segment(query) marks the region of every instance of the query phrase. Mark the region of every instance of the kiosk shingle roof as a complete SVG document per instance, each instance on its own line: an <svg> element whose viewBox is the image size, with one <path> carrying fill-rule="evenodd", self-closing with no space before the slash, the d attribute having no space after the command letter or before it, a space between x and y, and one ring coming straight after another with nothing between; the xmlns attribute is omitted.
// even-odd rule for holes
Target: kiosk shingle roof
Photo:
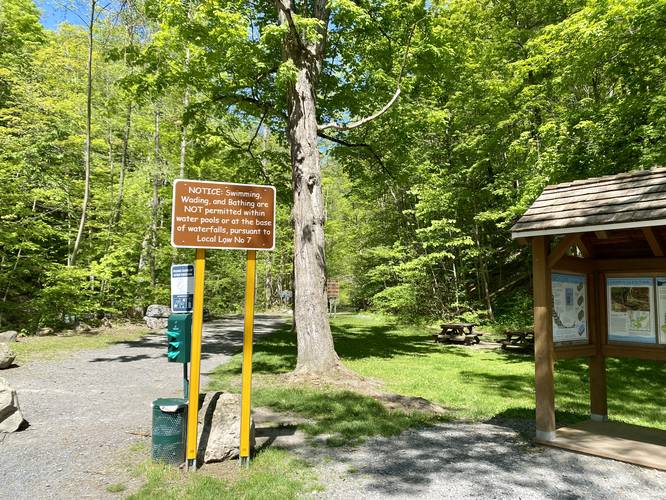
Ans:
<svg viewBox="0 0 666 500"><path fill-rule="evenodd" d="M512 228L512 238L565 234L617 229L624 229L666 225L666 168L655 168L650 170L625 173L576 181L548 186L527 211Z"/></svg>

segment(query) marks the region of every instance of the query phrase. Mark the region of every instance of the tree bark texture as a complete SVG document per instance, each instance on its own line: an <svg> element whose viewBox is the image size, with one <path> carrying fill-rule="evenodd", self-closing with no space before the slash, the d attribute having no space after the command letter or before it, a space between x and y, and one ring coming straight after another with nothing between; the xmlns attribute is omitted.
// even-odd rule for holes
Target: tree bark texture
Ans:
<svg viewBox="0 0 666 500"><path fill-rule="evenodd" d="M183 94L183 113L181 127L181 132L179 174L179 178L186 178L185 172L186 162L187 136L187 127L185 123L185 114L189 105L189 89L186 83ZM190 48L186 47L184 67L184 71L187 72L190 60Z"/></svg>
<svg viewBox="0 0 666 500"><path fill-rule="evenodd" d="M153 178L153 192L150 229L149 258L150 280L151 286L155 286L156 282L156 261L157 239L157 234L159 211L159 191L158 191L160 179L160 164L161 160L160 153L160 121L161 111L158 105L155 111L154 140L154 152L155 170Z"/></svg>
<svg viewBox="0 0 666 500"><path fill-rule="evenodd" d="M88 48L87 71L87 87L86 110L86 134L84 152L84 168L85 172L84 191L84 195L82 203L82 210L77 233L73 248L68 260L68 266L73 266L79 250L85 225L90 192L91 149L91 132L92 110L92 76L93 42L94 26L96 11L96 0L92 0L90 6L90 15L88 29Z"/></svg>
<svg viewBox="0 0 666 500"><path fill-rule="evenodd" d="M300 39L299 34L293 26L285 42L285 60L291 59L297 68L297 75L288 92L288 123L287 128L291 154L293 194L294 252L294 318L297 337L298 351L296 373L325 374L339 368L339 359L335 351L328 318L326 291L324 238L324 204L317 134L316 85L323 58L325 38L325 30L318 42L306 42ZM291 24L291 1L277 0L280 19L283 24ZM328 23L328 14L325 1L320 1L315 9L325 27Z"/></svg>
<svg viewBox="0 0 666 500"><path fill-rule="evenodd" d="M118 193L112 218L112 224L116 224L120 219L124 193L124 183L126 170L128 162L128 152L132 118L132 101L130 100L127 107L126 121L123 133L123 139L122 150L118 183Z"/></svg>

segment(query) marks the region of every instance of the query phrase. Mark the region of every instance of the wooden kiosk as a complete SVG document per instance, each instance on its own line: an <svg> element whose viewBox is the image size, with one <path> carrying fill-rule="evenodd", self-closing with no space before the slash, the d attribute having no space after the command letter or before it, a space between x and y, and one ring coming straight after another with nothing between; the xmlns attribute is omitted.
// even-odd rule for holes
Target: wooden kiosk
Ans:
<svg viewBox="0 0 666 500"><path fill-rule="evenodd" d="M548 186L512 229L512 237L532 244L533 272L536 395L536 441L546 444L666 470L666 431L608 422L606 375L606 357L623 357L666 361L666 167ZM555 413L554 360L583 357L589 359L590 401L591 422L556 430Z"/></svg>

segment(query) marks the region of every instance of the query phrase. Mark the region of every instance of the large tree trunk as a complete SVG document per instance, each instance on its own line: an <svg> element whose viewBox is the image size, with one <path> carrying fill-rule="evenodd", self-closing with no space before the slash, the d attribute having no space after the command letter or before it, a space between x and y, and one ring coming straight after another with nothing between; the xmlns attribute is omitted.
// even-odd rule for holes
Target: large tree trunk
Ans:
<svg viewBox="0 0 666 500"><path fill-rule="evenodd" d="M186 178L185 174L187 139L187 127L185 123L185 114L189 105L189 89L186 83L184 90L183 97L183 108L181 128L180 158L179 178ZM190 48L186 46L186 50L184 66L184 71L187 72L189 67L190 55Z"/></svg>
<svg viewBox="0 0 666 500"><path fill-rule="evenodd" d="M161 112L159 104L155 111L154 148L155 170L152 183L153 193L150 230L149 257L150 281L153 288L156 283L156 262L157 240L157 232L160 203L158 190L160 181L160 164L161 160L160 153L160 120Z"/></svg>
<svg viewBox="0 0 666 500"><path fill-rule="evenodd" d="M324 205L317 133L316 98L316 83L323 58L324 32L321 40L316 43L298 41L293 32L287 39L285 45L285 57L292 60L298 69L297 77L288 94L288 132L291 154L294 205L292 214L294 225L294 315L298 350L296 373L325 374L339 368L339 359L335 351L328 318L326 291L324 237ZM282 22L287 23L285 8L279 11ZM291 10L291 3L283 0L282 5Z"/></svg>
<svg viewBox="0 0 666 500"><path fill-rule="evenodd" d="M90 192L91 149L91 126L92 104L92 70L94 25L96 12L96 0L92 0L90 6L90 16L88 28L88 49L87 72L86 120L86 134L84 152L84 168L85 172L84 191L84 195L82 205L82 211L79 223L77 234L72 251L68 259L68 266L73 266L79 250L85 225Z"/></svg>
<svg viewBox="0 0 666 500"><path fill-rule="evenodd" d="M122 208L124 193L124 184L126 171L128 160L128 152L132 118L132 103L131 98L128 102L125 127L123 133L123 140L118 183L118 193L111 221L112 225L116 224L120 219Z"/></svg>

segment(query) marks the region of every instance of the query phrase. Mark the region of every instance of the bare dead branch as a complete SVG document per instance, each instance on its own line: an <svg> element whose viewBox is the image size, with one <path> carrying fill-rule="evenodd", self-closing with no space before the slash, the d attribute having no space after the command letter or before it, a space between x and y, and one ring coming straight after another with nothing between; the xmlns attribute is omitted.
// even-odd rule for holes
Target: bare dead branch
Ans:
<svg viewBox="0 0 666 500"><path fill-rule="evenodd" d="M357 121L345 124L341 124L337 122L331 122L317 126L318 131L322 131L331 128L342 131L346 131L354 129L366 124L379 117L388 111L397 100L401 92L401 81L405 69L412 40L415 29L418 23L424 19L422 18L414 23L410 31L401 66L396 85L396 90L391 98L381 109L374 113Z"/></svg>

